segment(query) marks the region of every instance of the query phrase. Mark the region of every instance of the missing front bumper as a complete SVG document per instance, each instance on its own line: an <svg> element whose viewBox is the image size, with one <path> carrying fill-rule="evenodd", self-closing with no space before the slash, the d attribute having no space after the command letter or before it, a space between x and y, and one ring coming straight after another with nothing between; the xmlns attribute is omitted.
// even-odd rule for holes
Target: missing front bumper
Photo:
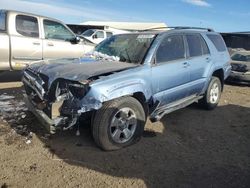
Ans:
<svg viewBox="0 0 250 188"><path fill-rule="evenodd" d="M24 95L24 100L28 108L38 119L46 129L49 133L54 134L55 134L56 130L56 126L55 126L58 122L57 123L55 119L53 119L49 118L43 111L36 108L30 98L25 94Z"/></svg>

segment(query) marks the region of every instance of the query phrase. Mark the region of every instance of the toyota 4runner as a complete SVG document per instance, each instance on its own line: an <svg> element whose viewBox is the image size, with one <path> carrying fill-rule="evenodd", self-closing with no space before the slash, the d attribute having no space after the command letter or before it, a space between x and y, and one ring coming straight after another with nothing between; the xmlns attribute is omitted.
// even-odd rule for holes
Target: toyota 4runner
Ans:
<svg viewBox="0 0 250 188"><path fill-rule="evenodd" d="M23 81L27 94L25 98L27 104L30 109L48 129L53 134L58 129L66 130L78 124L80 116L91 116L92 135L97 145L105 150L115 150L132 144L139 140L143 132L147 116L152 121L160 120L163 116L178 109L183 108L195 102L202 104L207 109L214 109L218 104L223 88L224 81L231 72L230 58L223 40L219 34L209 29L181 27L161 31L153 31L116 35L111 37L97 45L93 53L78 59L68 59L46 60L29 66L24 72Z"/></svg>

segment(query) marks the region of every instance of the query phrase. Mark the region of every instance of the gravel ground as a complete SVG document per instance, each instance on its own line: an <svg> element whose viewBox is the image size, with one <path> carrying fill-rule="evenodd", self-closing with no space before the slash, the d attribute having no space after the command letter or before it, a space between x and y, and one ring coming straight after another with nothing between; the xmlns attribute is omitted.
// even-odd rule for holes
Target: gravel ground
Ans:
<svg viewBox="0 0 250 188"><path fill-rule="evenodd" d="M90 132L89 122L83 123L80 136L75 136L76 130L72 130L65 132L60 132L52 136L47 134L32 114L28 112L22 100L23 91L20 82L0 83L0 186L5 187L179 187L192 188L199 187L237 188L250 187L250 88L242 86L226 86L219 106L213 111L205 111L194 105L172 113L163 118L160 122L152 124L148 120L143 137L139 143L130 147L114 152L104 152L96 147Z"/></svg>

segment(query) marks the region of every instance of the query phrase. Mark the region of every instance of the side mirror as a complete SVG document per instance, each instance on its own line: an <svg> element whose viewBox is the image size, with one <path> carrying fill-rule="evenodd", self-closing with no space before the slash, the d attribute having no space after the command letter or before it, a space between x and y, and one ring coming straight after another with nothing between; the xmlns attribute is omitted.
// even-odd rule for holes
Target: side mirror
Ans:
<svg viewBox="0 0 250 188"><path fill-rule="evenodd" d="M70 40L70 42L74 44L78 44L80 41L80 39L77 35L76 37Z"/></svg>
<svg viewBox="0 0 250 188"><path fill-rule="evenodd" d="M95 34L91 37L94 39L98 38L97 37L97 34Z"/></svg>
<svg viewBox="0 0 250 188"><path fill-rule="evenodd" d="M81 40L80 37L76 36L75 40L76 42L77 45Z"/></svg>

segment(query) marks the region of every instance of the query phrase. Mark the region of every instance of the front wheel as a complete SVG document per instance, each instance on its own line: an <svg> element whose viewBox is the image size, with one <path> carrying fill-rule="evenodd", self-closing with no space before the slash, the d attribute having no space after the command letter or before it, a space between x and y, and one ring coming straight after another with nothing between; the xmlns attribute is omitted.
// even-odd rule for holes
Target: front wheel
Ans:
<svg viewBox="0 0 250 188"><path fill-rule="evenodd" d="M221 94L222 88L220 79L217 77L212 77L212 78L208 86L208 88L204 96L199 102L205 109L211 110L215 108L218 105Z"/></svg>
<svg viewBox="0 0 250 188"><path fill-rule="evenodd" d="M102 108L97 111L94 115L92 125L92 133L95 141L98 146L105 150L116 150L133 144L138 141L141 137L144 130L146 119L144 109L139 101L132 97L123 97L121 98L104 103Z"/></svg>

